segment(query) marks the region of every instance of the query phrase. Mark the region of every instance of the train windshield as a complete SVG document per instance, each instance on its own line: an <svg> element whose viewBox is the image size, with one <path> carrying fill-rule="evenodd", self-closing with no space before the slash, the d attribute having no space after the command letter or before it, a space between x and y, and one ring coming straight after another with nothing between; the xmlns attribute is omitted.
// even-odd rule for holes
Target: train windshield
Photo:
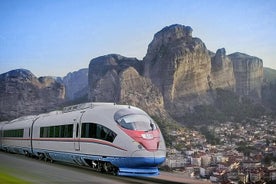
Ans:
<svg viewBox="0 0 276 184"><path fill-rule="evenodd" d="M124 128L131 130L146 131L151 131L157 129L157 128L153 120L149 117L145 115L137 114L129 114L131 115L126 115L118 119L117 118L117 123Z"/></svg>

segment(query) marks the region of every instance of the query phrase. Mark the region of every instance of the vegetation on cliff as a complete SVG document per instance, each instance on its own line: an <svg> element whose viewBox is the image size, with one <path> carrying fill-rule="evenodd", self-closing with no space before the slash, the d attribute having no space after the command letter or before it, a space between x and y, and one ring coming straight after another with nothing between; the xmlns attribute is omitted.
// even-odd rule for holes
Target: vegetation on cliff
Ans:
<svg viewBox="0 0 276 184"><path fill-rule="evenodd" d="M214 105L200 105L195 107L193 112L189 113L186 113L182 121L186 124L190 124L199 123L197 124L217 122L234 121L240 122L247 118L255 118L259 117L265 113L265 108L259 103L257 103L250 98L238 96L238 95L231 91L222 89L216 89L217 98L216 96Z"/></svg>

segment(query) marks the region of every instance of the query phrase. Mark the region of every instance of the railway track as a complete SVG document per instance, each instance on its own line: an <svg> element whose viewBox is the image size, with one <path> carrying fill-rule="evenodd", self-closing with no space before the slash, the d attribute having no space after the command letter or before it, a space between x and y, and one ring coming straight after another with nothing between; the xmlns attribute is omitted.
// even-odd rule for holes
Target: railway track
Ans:
<svg viewBox="0 0 276 184"><path fill-rule="evenodd" d="M122 183L145 184L151 184L158 183L165 184L170 183L172 184L189 183L199 184L199 181L186 180L183 178L178 178L172 175L166 175L161 173L161 175L156 177L127 177L115 176L107 174L103 174L92 170L87 167L78 166L57 162L52 163L27 157L22 155L0 152L0 173L6 174L6 176L13 177L18 179L18 184L23 182L37 184L35 183L44 184L61 184L65 183L74 184L72 183L80 184L93 183L102 184L100 183L106 184L110 183L115 184Z"/></svg>

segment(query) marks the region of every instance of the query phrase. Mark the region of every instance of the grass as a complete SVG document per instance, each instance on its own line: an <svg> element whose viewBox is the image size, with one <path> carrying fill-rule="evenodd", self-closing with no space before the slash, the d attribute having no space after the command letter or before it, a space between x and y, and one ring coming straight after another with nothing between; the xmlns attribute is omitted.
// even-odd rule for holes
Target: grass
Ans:
<svg viewBox="0 0 276 184"><path fill-rule="evenodd" d="M30 182L25 181L21 179L11 175L7 173L3 172L3 169L0 170L1 171L0 174L0 183L3 184L30 184Z"/></svg>

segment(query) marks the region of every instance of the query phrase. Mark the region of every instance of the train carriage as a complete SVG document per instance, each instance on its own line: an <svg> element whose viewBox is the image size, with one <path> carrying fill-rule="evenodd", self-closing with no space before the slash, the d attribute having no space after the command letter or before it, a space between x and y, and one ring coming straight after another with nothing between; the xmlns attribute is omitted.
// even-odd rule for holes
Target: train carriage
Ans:
<svg viewBox="0 0 276 184"><path fill-rule="evenodd" d="M2 121L4 122L0 122L0 150L4 150L2 149L3 135L3 128L6 123L8 123L8 121Z"/></svg>
<svg viewBox="0 0 276 184"><path fill-rule="evenodd" d="M54 158L54 155L50 156L49 154L56 153L71 153L74 149L74 143L73 134L74 122L80 117L77 117L78 113L77 112L73 112L65 114L60 111L56 111L49 114L45 114L39 117L33 126L33 131L32 144L33 154L41 159L45 158L45 159L65 161L70 161L69 159L65 160L59 159Z"/></svg>
<svg viewBox="0 0 276 184"><path fill-rule="evenodd" d="M10 139L11 142L5 142L4 146L8 145L9 149L14 149L22 140L26 139L25 145L19 146L29 149L22 149L17 153L30 153L42 159L70 162L75 164L88 166L99 171L122 175L145 175L155 175L159 174L157 166L164 162L166 154L165 142L157 125L145 112L138 108L126 105L118 105L111 103L87 103L68 107L62 111L57 111L37 116L32 119L5 124L2 133L9 129L13 129L12 123L18 131L24 129L23 137ZM2 136L5 141L7 137Z"/></svg>
<svg viewBox="0 0 276 184"><path fill-rule="evenodd" d="M3 123L1 129L1 149L10 152L28 155L32 152L31 147L31 138L32 134L31 129L33 123L37 117L35 116L26 116L14 120L12 121Z"/></svg>

